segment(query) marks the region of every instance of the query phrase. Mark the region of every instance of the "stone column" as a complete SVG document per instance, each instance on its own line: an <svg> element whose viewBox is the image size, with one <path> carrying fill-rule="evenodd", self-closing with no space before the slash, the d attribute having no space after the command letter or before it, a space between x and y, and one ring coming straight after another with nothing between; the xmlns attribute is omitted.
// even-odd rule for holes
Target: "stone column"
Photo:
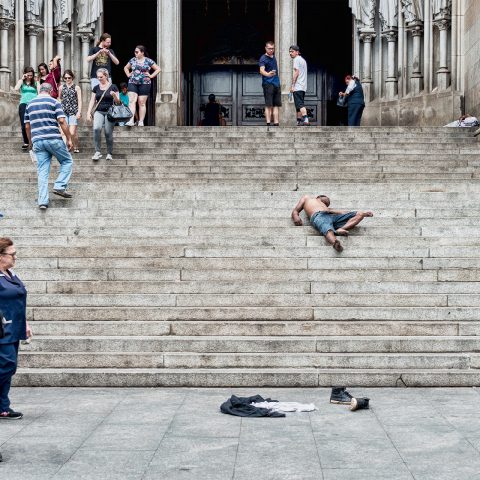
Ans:
<svg viewBox="0 0 480 480"><path fill-rule="evenodd" d="M373 88L372 65L372 45L376 37L375 30L368 28L361 28L360 31L360 39L363 43L363 67L362 76L361 80L364 92L365 100L366 102L370 102L373 98Z"/></svg>
<svg viewBox="0 0 480 480"><path fill-rule="evenodd" d="M157 12L158 17L157 26L157 33L158 41L156 62L160 66L161 72L158 76L156 106L155 117L156 115L156 125L163 126L176 126L182 124L180 87L181 71L181 0L169 0L168 2L164 1L158 1Z"/></svg>
<svg viewBox="0 0 480 480"><path fill-rule="evenodd" d="M410 79L411 93L414 95L418 95L423 89L422 56L422 44L423 26L423 22L419 21L416 21L409 24L408 28L411 32L413 39L413 54L412 71Z"/></svg>
<svg viewBox="0 0 480 480"><path fill-rule="evenodd" d="M11 71L8 66L9 41L8 37L8 33L11 26L15 24L15 19L5 18L0 18L0 90L9 91L10 87L10 79Z"/></svg>
<svg viewBox="0 0 480 480"><path fill-rule="evenodd" d="M62 70L66 67L65 57L65 40L71 36L69 29L66 25L61 25L54 30L56 41L56 55L60 56L62 63Z"/></svg>
<svg viewBox="0 0 480 480"><path fill-rule="evenodd" d="M37 38L39 34L44 30L41 25L37 23L28 23L25 27L26 33L28 37L29 41L29 65L36 71L38 66L37 55Z"/></svg>
<svg viewBox="0 0 480 480"><path fill-rule="evenodd" d="M289 54L289 46L297 43L297 0L276 0L275 5L275 53L278 63L281 86L282 98L282 107L280 110L280 124L292 126L296 124L296 112L293 104L288 102L288 96L292 82L293 68L293 62ZM316 112L319 122L322 116L321 112Z"/></svg>
<svg viewBox="0 0 480 480"><path fill-rule="evenodd" d="M382 32L382 36L387 40L388 47L387 64L386 93L387 99L393 99L398 93L398 83L396 63L396 57L398 32L397 28Z"/></svg>
<svg viewBox="0 0 480 480"><path fill-rule="evenodd" d="M83 27L78 30L77 35L81 42L81 57L80 61L81 69L81 78L79 83L82 93L83 104L82 111L85 112L89 101L90 101L91 93L89 65L87 58L90 47L90 43L94 36L92 28L87 27ZM86 120L86 115L82 115L84 120Z"/></svg>
<svg viewBox="0 0 480 480"><path fill-rule="evenodd" d="M439 29L440 36L439 57L439 68L436 73L437 73L437 84L439 90L446 90L450 85L450 71L448 65L448 31L451 25L451 21L449 17L445 17L434 21L434 25Z"/></svg>

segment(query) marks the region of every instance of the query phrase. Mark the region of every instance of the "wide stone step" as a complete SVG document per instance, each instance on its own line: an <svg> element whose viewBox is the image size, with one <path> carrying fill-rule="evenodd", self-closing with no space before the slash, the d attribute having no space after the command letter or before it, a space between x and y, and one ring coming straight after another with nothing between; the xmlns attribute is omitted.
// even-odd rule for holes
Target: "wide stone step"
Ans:
<svg viewBox="0 0 480 480"><path fill-rule="evenodd" d="M190 368L321 368L399 369L428 369L437 368L448 369L452 368L459 369L480 368L480 356L476 354L437 353L429 354L352 354L336 353L332 354L312 353L297 354L293 353L264 353L260 354L240 353L210 353L206 354L186 353L126 353L122 352L104 353L80 353L74 354L62 352L21 352L19 364L20 368L162 368L169 369Z"/></svg>
<svg viewBox="0 0 480 480"><path fill-rule="evenodd" d="M18 370L14 378L14 386L40 386L125 387L129 386L156 387L180 386L229 387L233 385L237 387L310 387L340 385L376 387L374 386L424 386L468 386L480 384L480 371L460 369L382 369L309 369L305 368L291 369L168 369L49 369L33 369L23 368Z"/></svg>

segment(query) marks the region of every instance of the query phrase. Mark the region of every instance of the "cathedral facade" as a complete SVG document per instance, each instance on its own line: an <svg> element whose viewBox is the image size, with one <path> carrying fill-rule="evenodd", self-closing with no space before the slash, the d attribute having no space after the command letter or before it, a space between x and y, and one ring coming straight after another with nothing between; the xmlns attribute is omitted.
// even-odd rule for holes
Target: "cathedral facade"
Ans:
<svg viewBox="0 0 480 480"><path fill-rule="evenodd" d="M228 108L227 123L234 125L260 124L262 115L262 99L256 59L262 54L264 41L274 38L284 100L283 125L293 120L287 98L292 72L292 62L288 52L290 44L303 43L309 68L309 89L307 103L314 123L321 125L338 125L334 104L345 73L355 73L363 83L367 103L363 125L442 125L466 112L480 117L480 0L315 0L115 0L0 0L0 123L5 125L17 123L18 96L12 89L26 66L34 67L58 54L62 59L62 66L75 71L85 99L89 99L90 69L85 57L104 30L112 34L112 45L123 66L130 58L136 44L149 42L150 55L161 68L152 101L154 124L168 126L197 124L201 105L207 95L214 91ZM143 16L152 22L152 27L133 35L128 29L131 14L140 21ZM118 83L125 80L120 70L114 81ZM129 47L123 45L130 34Z"/></svg>

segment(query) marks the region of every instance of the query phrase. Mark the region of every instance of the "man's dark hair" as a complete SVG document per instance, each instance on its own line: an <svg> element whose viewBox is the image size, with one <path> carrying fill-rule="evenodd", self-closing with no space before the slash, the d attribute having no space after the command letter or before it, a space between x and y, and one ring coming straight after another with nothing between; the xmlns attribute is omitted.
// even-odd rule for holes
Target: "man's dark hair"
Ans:
<svg viewBox="0 0 480 480"><path fill-rule="evenodd" d="M119 84L120 89L127 88L127 83L123 82Z"/></svg>
<svg viewBox="0 0 480 480"><path fill-rule="evenodd" d="M300 51L300 47L297 45L291 45L289 48L289 50L297 51L298 52Z"/></svg>

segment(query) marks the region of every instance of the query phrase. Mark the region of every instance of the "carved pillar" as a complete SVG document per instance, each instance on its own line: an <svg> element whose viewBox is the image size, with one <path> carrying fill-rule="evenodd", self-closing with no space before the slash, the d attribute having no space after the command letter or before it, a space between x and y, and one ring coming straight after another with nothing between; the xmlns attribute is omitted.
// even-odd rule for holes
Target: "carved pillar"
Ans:
<svg viewBox="0 0 480 480"><path fill-rule="evenodd" d="M157 13L158 17L157 26L157 36L158 40L156 60L161 69L161 73L158 76L156 106L155 117L156 115L156 124L162 126L176 126L182 124L180 87L181 69L181 0L169 0L168 2L162 1L158 2L157 7Z"/></svg>
<svg viewBox="0 0 480 480"><path fill-rule="evenodd" d="M386 90L386 95L387 99L392 99L397 95L398 91L398 83L396 63L396 50L398 34L398 30L393 28L390 30L382 32L382 37L386 38L388 45L387 67Z"/></svg>
<svg viewBox="0 0 480 480"><path fill-rule="evenodd" d="M372 65L372 45L376 37L375 30L367 28L362 28L360 31L360 39L363 43L363 63L362 82L364 93L366 103L373 99L373 88Z"/></svg>
<svg viewBox="0 0 480 480"><path fill-rule="evenodd" d="M448 65L448 33L451 23L450 17L445 17L435 20L434 24L439 30L440 35L439 58L439 68L437 71L437 84L439 90L446 90L450 85L450 71Z"/></svg>
<svg viewBox="0 0 480 480"><path fill-rule="evenodd" d="M15 20L10 18L4 18L0 18L0 90L8 91L10 86L10 79L11 71L8 67L8 56L9 50L8 33L11 26L15 24Z"/></svg>
<svg viewBox="0 0 480 480"><path fill-rule="evenodd" d="M59 55L62 60L63 69L66 65L65 58L65 40L71 36L69 29L66 25L61 25L54 30L56 41L56 55Z"/></svg>
<svg viewBox="0 0 480 480"><path fill-rule="evenodd" d="M413 47L412 70L410 79L411 93L414 95L418 95L423 89L422 57L422 46L423 26L423 22L419 21L416 21L408 24L408 29L411 33L413 38Z"/></svg>
<svg viewBox="0 0 480 480"><path fill-rule="evenodd" d="M37 37L43 30L42 26L38 23L28 23L25 28L27 35L29 39L29 64L36 70L38 65L37 56Z"/></svg>
<svg viewBox="0 0 480 480"><path fill-rule="evenodd" d="M87 59L90 47L90 43L93 38L93 29L86 27L82 27L84 28L79 29L77 35L81 42L81 78L80 83L85 84L90 84L89 65Z"/></svg>
<svg viewBox="0 0 480 480"><path fill-rule="evenodd" d="M293 65L292 60L289 54L289 46L297 43L297 0L276 0L275 5L275 54L278 63L281 86L282 98L282 107L280 110L280 125L295 125L296 121L296 112L293 104L288 102L288 95L290 90L293 71ZM321 118L320 112L317 112L318 120Z"/></svg>

